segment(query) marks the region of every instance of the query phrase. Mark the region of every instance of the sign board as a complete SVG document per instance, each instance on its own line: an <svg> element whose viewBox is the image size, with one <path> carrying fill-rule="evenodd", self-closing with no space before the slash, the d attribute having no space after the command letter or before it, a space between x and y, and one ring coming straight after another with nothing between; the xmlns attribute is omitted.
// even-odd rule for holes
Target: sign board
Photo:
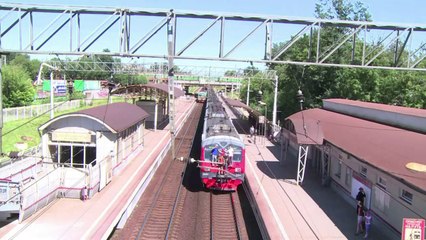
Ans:
<svg viewBox="0 0 426 240"><path fill-rule="evenodd" d="M91 137L92 135L88 133L84 133L66 132L53 132L52 135L52 141L65 142L77 142L90 143L91 141Z"/></svg>
<svg viewBox="0 0 426 240"><path fill-rule="evenodd" d="M55 93L61 94L65 94L67 90L67 89L65 85L58 85L55 89Z"/></svg>
<svg viewBox="0 0 426 240"><path fill-rule="evenodd" d="M404 240L424 240L425 234L425 219L421 219L403 218L402 229L402 234L401 239Z"/></svg>
<svg viewBox="0 0 426 240"><path fill-rule="evenodd" d="M64 80L53 80L53 85L54 93L66 93L66 81ZM51 81L49 80L44 80L43 83L43 88L42 86L43 91L48 92L50 92L51 85Z"/></svg>
<svg viewBox="0 0 426 240"><path fill-rule="evenodd" d="M259 116L259 124L261 124L265 123L265 116Z"/></svg>

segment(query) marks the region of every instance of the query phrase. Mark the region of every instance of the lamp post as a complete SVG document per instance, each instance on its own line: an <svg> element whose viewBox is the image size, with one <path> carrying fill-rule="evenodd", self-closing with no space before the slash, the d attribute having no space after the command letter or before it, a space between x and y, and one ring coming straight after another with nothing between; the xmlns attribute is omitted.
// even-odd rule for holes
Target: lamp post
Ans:
<svg viewBox="0 0 426 240"><path fill-rule="evenodd" d="M272 124L274 127L277 123L277 105L278 89L278 77L275 73L275 77L274 92L274 99L272 115Z"/></svg>
<svg viewBox="0 0 426 240"><path fill-rule="evenodd" d="M265 143L266 138L267 122L267 116L266 118L267 112L267 104L265 102L259 101L258 101L260 105L264 106L265 110L265 112L263 120L263 127L264 143ZM261 94L261 91L258 92Z"/></svg>
<svg viewBox="0 0 426 240"><path fill-rule="evenodd" d="M251 78L248 78L247 94L246 105L249 106L249 98L250 86L250 82Z"/></svg>
<svg viewBox="0 0 426 240"><path fill-rule="evenodd" d="M304 96L301 90L299 89L297 92L296 97L299 101L300 105L300 109L302 112L303 108Z"/></svg>

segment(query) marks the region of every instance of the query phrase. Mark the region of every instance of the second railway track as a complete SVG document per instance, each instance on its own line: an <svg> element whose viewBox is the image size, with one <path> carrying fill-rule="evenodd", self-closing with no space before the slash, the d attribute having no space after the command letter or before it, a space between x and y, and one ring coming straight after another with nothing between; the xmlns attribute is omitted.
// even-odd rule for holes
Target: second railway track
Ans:
<svg viewBox="0 0 426 240"><path fill-rule="evenodd" d="M117 229L110 239L114 240L119 239L211 239L250 239L246 226L245 215L248 211L242 209L239 196L240 191L236 192L213 192L204 188L201 181L200 172L196 165L171 159L171 154L168 154L154 176L138 203L123 229ZM176 157L188 157L199 158L201 142L198 138L203 128L203 124L199 124L202 113L202 104L197 104L184 126L176 138ZM198 140L193 140L196 134Z"/></svg>
<svg viewBox="0 0 426 240"><path fill-rule="evenodd" d="M173 221L174 213L177 207L181 198L180 191L182 184L182 178L184 175L186 167L186 163L172 158L171 152L169 152L143 195L142 196L132 214L128 220L124 228L115 232L110 239L166 239L171 236L170 232ZM202 110L202 104L197 104L188 119L175 139L176 152L176 156L188 157L191 150L193 141Z"/></svg>

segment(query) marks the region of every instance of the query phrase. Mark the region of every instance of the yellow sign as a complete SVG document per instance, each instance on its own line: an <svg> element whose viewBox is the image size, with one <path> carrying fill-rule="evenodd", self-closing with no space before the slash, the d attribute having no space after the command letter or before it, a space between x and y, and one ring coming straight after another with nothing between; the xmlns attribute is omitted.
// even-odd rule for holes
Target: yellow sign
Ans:
<svg viewBox="0 0 426 240"><path fill-rule="evenodd" d="M91 141L91 137L92 135L88 133L84 133L66 132L53 132L52 135L52 141L65 142L79 142L90 143Z"/></svg>

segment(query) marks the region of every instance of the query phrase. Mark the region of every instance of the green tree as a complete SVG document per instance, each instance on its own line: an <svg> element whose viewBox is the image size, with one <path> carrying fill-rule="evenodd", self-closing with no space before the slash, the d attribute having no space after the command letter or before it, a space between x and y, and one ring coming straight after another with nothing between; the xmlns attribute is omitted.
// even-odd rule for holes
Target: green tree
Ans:
<svg viewBox="0 0 426 240"><path fill-rule="evenodd" d="M300 88L305 96L304 108L320 107L322 103L322 99L327 98L344 98L364 100L374 100L376 96L377 84L377 74L372 70L331 67L284 65L271 64L270 69L276 70L279 77L279 90L278 109L282 112L281 116L285 117L301 109L296 97L296 93ZM315 15L320 18L327 19L333 19L357 21L371 21L371 16L364 5L358 2L354 3L346 0L320 0L316 6ZM341 40L350 31L345 28L327 27L321 28L321 36L320 55L324 56L328 50L334 48L336 42ZM314 61L308 58L309 54L309 35L305 34L284 54L279 57L280 60ZM352 46L352 42L346 42L333 54L329 56L326 62L345 64L355 63L346 56L351 56ZM277 53L287 43L280 43L273 46L273 53ZM360 56L362 49L359 44L355 48L356 56ZM317 30L314 30L312 42L317 41ZM316 56L315 48L309 56Z"/></svg>
<svg viewBox="0 0 426 240"><path fill-rule="evenodd" d="M113 80L115 83L119 83L122 85L133 85L142 84L146 84L148 81L147 77L144 75L140 75L122 74L117 74L113 75Z"/></svg>
<svg viewBox="0 0 426 240"><path fill-rule="evenodd" d="M2 68L3 80L3 104L5 108L12 107L16 107L28 105L34 100L35 91L32 85L30 76L21 66L17 65L7 65Z"/></svg>
<svg viewBox="0 0 426 240"><path fill-rule="evenodd" d="M224 76L230 76L228 77L235 76L237 75L237 72L234 70L227 70L224 74Z"/></svg>
<svg viewBox="0 0 426 240"><path fill-rule="evenodd" d="M13 58L9 63L9 64L14 65L18 65L22 67L29 75L29 76L33 81L36 80L40 66L41 62L40 61L36 59L30 60L30 57L27 55L19 54L15 54Z"/></svg>
<svg viewBox="0 0 426 240"><path fill-rule="evenodd" d="M371 21L371 15L368 11L367 7L364 6L364 4L358 1L354 3L350 1L346 0L321 0L316 4L315 11L315 17L323 19L334 19L354 21Z"/></svg>

